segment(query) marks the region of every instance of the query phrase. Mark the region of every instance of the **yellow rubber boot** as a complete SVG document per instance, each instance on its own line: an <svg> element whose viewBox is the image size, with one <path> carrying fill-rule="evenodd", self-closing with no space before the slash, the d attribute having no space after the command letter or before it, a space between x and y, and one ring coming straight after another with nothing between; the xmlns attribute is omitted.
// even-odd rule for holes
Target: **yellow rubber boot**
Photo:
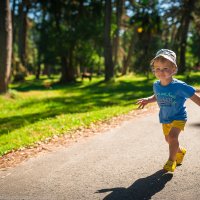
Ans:
<svg viewBox="0 0 200 200"><path fill-rule="evenodd" d="M166 171L174 172L174 171L176 168L176 161L174 161L168 160L164 166L163 169Z"/></svg>
<svg viewBox="0 0 200 200"><path fill-rule="evenodd" d="M176 155L176 160L177 164L181 164L183 160L186 153L186 149L185 148L181 148L181 152L178 152Z"/></svg>

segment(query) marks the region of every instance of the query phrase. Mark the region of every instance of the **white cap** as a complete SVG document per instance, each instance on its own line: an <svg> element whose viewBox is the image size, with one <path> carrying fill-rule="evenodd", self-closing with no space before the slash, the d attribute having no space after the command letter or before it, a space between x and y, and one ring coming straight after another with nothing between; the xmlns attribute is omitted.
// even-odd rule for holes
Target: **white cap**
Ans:
<svg viewBox="0 0 200 200"><path fill-rule="evenodd" d="M154 60L159 57L163 57L170 61L171 62L177 67L176 60L176 56L175 52L171 51L173 50L166 49L163 49L159 50L156 54L156 56L152 59L150 64L152 65L154 64Z"/></svg>

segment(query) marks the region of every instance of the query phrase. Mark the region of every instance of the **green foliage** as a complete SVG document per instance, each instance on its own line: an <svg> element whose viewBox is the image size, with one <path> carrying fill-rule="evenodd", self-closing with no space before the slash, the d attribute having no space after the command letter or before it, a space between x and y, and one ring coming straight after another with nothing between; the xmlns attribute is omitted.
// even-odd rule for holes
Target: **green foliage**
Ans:
<svg viewBox="0 0 200 200"><path fill-rule="evenodd" d="M199 88L200 86L200 72L197 72L191 71L186 75L188 76L184 75L177 75L176 78L177 78L184 81L189 84L194 86L195 87Z"/></svg>
<svg viewBox="0 0 200 200"><path fill-rule="evenodd" d="M13 76L18 70L15 63L20 62L18 41L19 39L20 26L18 26L20 14L26 14L26 7L28 12L27 18L28 26L28 33L26 42L26 59L27 63L26 70L30 73L36 73L38 66L49 66L52 72L64 72L61 69L62 64L61 57L66 57L66 63L65 67L73 68L75 72L77 67L88 67L96 72L104 68L103 64L104 50L104 30L105 20L104 16L105 6L105 1L95 0L71 1L61 0L57 1L45 0L47 1L39 0L38 1L22 2L17 0L14 15L14 29L15 27L13 50ZM184 12L188 9L183 9L186 1L174 0L176 1L162 0L156 0L152 1L144 0L138 0L134 1L124 1L123 8L123 13L120 26L121 27L117 27L116 21L117 1L112 1L111 37L113 49L115 45L115 29L120 28L118 60L115 69L116 73L121 73L121 69L125 61L129 54L129 47L134 35L133 46L131 50L131 61L128 67L133 71L137 73L148 73L149 62L159 48L170 48L176 51L179 61L180 47L180 35L185 29L184 24L181 24L184 19ZM189 71L193 65L199 62L199 30L199 3L197 0L192 11L189 33L188 35L189 45L186 52L186 57L187 71ZM19 13L19 6L22 5L24 9L20 10L25 13ZM12 6L14 1L10 1Z"/></svg>
<svg viewBox="0 0 200 200"><path fill-rule="evenodd" d="M162 47L162 41L160 36L161 32L161 28L162 24L161 20L161 16L159 15L158 4L156 1L153 3L149 1L139 1L136 5L133 11L135 13L134 14L131 18L131 23L134 27L134 33L135 37L134 44L135 42L134 49L134 56L133 69L136 73L140 73L142 72L144 73L149 71L149 65L150 61L154 55L157 50L158 49Z"/></svg>
<svg viewBox="0 0 200 200"><path fill-rule="evenodd" d="M199 55L200 49L200 35L197 31L193 30L193 32L189 38L188 41L189 39L188 44L189 42L188 46L187 57L189 59L186 59L187 63L191 69L191 67L193 68L200 65L200 59Z"/></svg>

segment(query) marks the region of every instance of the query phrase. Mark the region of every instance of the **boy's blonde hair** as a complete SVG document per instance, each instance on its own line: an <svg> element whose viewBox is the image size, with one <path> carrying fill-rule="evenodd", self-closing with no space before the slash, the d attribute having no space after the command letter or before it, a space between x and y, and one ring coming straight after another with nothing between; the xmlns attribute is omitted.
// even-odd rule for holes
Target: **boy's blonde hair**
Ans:
<svg viewBox="0 0 200 200"><path fill-rule="evenodd" d="M160 61L162 63L166 62L170 63L169 67L177 68L177 67L174 63L167 59L161 56L160 56L156 58L155 58L152 64L152 67L154 67L154 62L156 61Z"/></svg>
<svg viewBox="0 0 200 200"><path fill-rule="evenodd" d="M171 63L170 67L173 67L175 69L175 73L173 74L177 73L178 70L176 62L176 56L175 52L171 51L173 50L166 49L163 49L159 50L156 54L156 56L152 59L150 63L152 70L154 69L154 62L157 61L163 62L167 62Z"/></svg>

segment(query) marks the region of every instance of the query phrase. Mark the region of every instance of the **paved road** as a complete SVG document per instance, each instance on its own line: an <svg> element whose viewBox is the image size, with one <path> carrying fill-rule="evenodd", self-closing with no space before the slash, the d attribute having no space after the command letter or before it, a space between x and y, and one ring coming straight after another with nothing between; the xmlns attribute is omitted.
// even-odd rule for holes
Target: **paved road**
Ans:
<svg viewBox="0 0 200 200"><path fill-rule="evenodd" d="M140 118L127 121L121 125L103 134L93 136L87 139L74 144L67 148L60 148L55 151L39 155L24 162L18 166L4 171L0 171L0 200L27 200L31 199L40 200L103 200L134 200L147 199L162 200L166 199L181 200L200 200L200 108L192 102L188 102L189 121L185 131L180 138L181 143L188 149L187 155L182 166L178 167L174 174L168 173L164 173L161 169L168 156L168 147L164 140L158 120L157 113Z"/></svg>

